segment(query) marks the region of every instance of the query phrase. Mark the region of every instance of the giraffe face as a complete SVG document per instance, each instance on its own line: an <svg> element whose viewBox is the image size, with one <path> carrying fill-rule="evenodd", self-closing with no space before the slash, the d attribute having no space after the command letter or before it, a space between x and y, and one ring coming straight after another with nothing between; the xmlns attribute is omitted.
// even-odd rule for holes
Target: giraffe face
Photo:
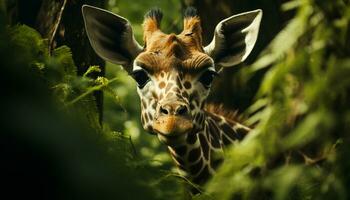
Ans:
<svg viewBox="0 0 350 200"><path fill-rule="evenodd" d="M206 99L209 93L211 84L216 74L213 60L199 49L193 49L187 48L185 35L163 35L158 35L159 38L153 38L155 43L148 43L148 49L137 56L134 62L133 69L131 73L138 85L137 91L141 100L141 122L145 130L157 134L159 139L163 142L167 144L181 143L186 137L186 135L199 129L204 124L203 107Z"/></svg>
<svg viewBox="0 0 350 200"><path fill-rule="evenodd" d="M138 91L141 101L142 114L141 118L143 126L146 130L157 134L160 140L168 144L173 143L184 143L185 136L196 130L203 127L204 116L203 105L208 95L211 83L216 74L214 66L219 67L231 67L244 61L252 50L257 39L262 13L261 9L232 16L220 22L215 29L213 39L210 44L205 47L202 46L202 31L199 17L193 7L185 10L183 31L179 34L164 34L160 29L160 24L162 17L161 11L156 9L149 11L146 15L143 23L144 43L143 47L135 40L130 22L126 19L105 10L90 6L84 5L82 9L83 13L86 31L92 47L98 55L104 59L113 63L122 65L132 76L138 84Z"/></svg>

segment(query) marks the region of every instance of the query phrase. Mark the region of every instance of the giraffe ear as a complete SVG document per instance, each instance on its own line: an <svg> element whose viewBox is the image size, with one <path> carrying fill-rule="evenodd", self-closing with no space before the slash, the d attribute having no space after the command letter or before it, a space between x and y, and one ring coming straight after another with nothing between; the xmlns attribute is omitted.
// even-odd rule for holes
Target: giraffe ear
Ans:
<svg viewBox="0 0 350 200"><path fill-rule="evenodd" d="M83 5L82 10L83 15L85 24L85 28L91 45L96 53L102 58L107 61L117 64L123 65L124 68L130 67L133 61L138 54L142 51L142 47L138 44L134 37L133 33L132 28L128 20L122 17L105 10L91 6L87 5Z"/></svg>
<svg viewBox="0 0 350 200"><path fill-rule="evenodd" d="M204 48L205 52L214 59L217 65L224 67L228 67L236 65L244 61L248 56L251 52L256 42L259 30L261 20L262 16L262 10L256 10L232 16L222 21L216 26L213 39L209 45Z"/></svg>

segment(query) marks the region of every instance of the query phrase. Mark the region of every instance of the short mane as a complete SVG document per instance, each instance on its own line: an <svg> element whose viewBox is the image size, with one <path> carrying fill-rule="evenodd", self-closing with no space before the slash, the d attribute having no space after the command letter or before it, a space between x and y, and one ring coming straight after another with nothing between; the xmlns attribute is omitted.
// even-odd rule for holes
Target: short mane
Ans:
<svg viewBox="0 0 350 200"><path fill-rule="evenodd" d="M240 123L244 125L246 125L245 120L246 122L246 118L243 115L239 114L238 110L233 110L227 109L222 105L224 104L219 104L207 103L204 108L205 111L210 113L214 113L218 115L222 116L227 119L232 121Z"/></svg>

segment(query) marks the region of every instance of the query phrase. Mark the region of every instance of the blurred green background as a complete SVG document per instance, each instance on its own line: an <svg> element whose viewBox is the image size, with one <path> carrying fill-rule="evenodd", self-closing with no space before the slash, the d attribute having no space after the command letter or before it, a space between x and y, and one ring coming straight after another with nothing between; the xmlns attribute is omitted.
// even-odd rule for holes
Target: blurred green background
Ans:
<svg viewBox="0 0 350 200"><path fill-rule="evenodd" d="M348 0L325 1L321 0L153 0L146 1L138 0L73 0L0 0L0 39L2 97L0 103L2 111L0 149L2 162L0 170L2 186L0 195L14 199L20 198L53 199L266 199L349 199L350 183L349 139L350 103L350 6ZM224 104L229 109L238 109L254 129L242 143L234 145L227 152L227 158L214 178L201 188L203 193L193 196L186 190L192 183L178 175L165 146L160 144L155 136L145 132L140 125L140 104L134 81L119 66L103 62L92 50L85 34L80 8L85 3L110 10L129 19L135 32L136 39L142 44L142 17L150 8L158 7L163 10L162 31L180 33L182 26L182 11L189 6L196 7L202 20L204 46L210 41L216 24L221 20L234 14L260 8L264 11L259 38L252 54L245 63L224 70L219 79L215 80L210 101Z"/></svg>

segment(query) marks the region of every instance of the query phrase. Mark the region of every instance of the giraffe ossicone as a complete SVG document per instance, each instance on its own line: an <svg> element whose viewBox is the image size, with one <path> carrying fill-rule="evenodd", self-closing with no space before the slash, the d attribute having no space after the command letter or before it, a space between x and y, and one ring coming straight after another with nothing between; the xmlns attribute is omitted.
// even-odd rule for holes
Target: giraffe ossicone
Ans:
<svg viewBox="0 0 350 200"><path fill-rule="evenodd" d="M211 85L217 74L217 69L221 67L227 67L239 64L247 58L256 43L262 14L261 9L232 16L220 22L216 27L212 42L206 47L202 47L202 31L199 18L194 8L189 8L185 11L183 31L179 34L166 34L161 31L160 25L163 14L159 9L153 9L146 14L143 24L144 36L144 43L143 47L135 40L130 23L127 19L100 8L84 5L82 9L87 34L93 48L99 56L108 61L121 65L134 78L138 85L137 89L141 102L141 122L145 130L157 135L160 141L167 145L172 157L179 168L183 170L194 183L202 183L215 172L215 168L222 160L224 147L244 138L250 129L224 114L218 108L206 103L206 99L209 93Z"/></svg>

